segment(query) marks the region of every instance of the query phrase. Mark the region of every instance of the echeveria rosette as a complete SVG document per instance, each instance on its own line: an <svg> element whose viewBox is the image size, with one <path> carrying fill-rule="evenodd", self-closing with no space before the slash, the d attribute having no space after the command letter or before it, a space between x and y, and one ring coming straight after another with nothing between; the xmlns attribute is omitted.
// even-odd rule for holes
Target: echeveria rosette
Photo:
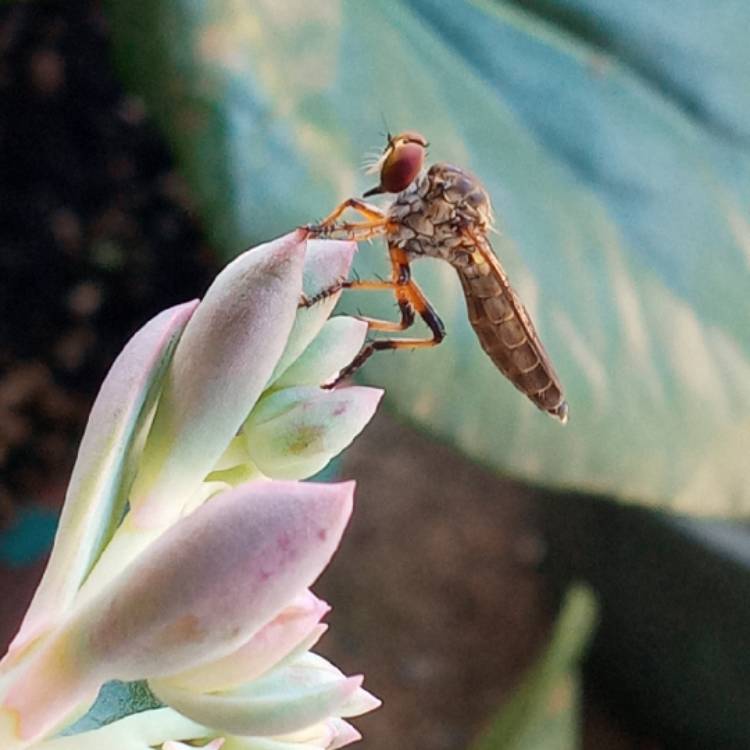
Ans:
<svg viewBox="0 0 750 750"><path fill-rule="evenodd" d="M347 274L355 247L350 243L308 240L301 230L240 255L219 274L202 301L167 310L138 331L111 369L93 408L79 452L50 564L12 648L0 666L0 745L6 750L26 748L180 748L184 746L253 750L342 747L360 736L345 720L379 705L361 686L361 677L347 677L310 650L326 629L320 621L329 608L309 591L338 545L351 510L353 485L300 482L320 469L355 437L373 413L382 392L362 386L327 390L320 387L350 361L362 345L367 326L353 318L330 318L336 295L309 309L297 309L301 293L313 294ZM101 728L69 736L55 736L88 709L104 682L145 680L164 707L128 716Z"/></svg>

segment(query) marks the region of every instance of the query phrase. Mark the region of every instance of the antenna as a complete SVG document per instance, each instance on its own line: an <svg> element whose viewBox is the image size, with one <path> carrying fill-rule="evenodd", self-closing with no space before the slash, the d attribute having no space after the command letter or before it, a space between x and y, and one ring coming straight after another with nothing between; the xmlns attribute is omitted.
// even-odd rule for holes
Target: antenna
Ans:
<svg viewBox="0 0 750 750"><path fill-rule="evenodd" d="M381 110L380 112L382 121L385 128L385 133L380 132L382 136L383 134L387 139L389 145L392 138L391 132L386 119L385 113Z"/></svg>

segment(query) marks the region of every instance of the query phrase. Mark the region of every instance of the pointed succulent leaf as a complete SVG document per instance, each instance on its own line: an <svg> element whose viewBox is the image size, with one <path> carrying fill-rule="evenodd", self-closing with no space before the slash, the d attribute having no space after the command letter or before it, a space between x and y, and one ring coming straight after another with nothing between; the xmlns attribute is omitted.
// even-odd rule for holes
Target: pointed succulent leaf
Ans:
<svg viewBox="0 0 750 750"><path fill-rule="evenodd" d="M308 591L294 603L287 607L251 637L249 641L235 651L220 659L169 678L168 683L176 687L201 692L209 692L230 689L256 678L270 669L313 634L318 638L319 621L331 607Z"/></svg>
<svg viewBox="0 0 750 750"><path fill-rule="evenodd" d="M303 294L310 299L347 277L356 248L356 243L330 240L309 240L307 244L303 274ZM299 356L315 338L328 319L340 295L340 291L321 300L309 307L300 307L284 351L269 382L276 380Z"/></svg>
<svg viewBox="0 0 750 750"><path fill-rule="evenodd" d="M329 381L351 362L363 346L367 330L367 322L346 316L338 316L328 320L318 334L310 343L302 354L272 384L273 389L280 389L292 386L309 385L320 385Z"/></svg>
<svg viewBox="0 0 750 750"><path fill-rule="evenodd" d="M302 479L318 472L353 440L371 418L382 395L382 390L364 387L353 387L328 390L306 386L268 393L258 404L244 426L248 452L252 461L268 477L282 479Z"/></svg>
<svg viewBox="0 0 750 750"><path fill-rule="evenodd" d="M381 700L365 689L360 687L339 707L338 714L340 717L347 718L358 716L370 712L379 708L382 704Z"/></svg>
<svg viewBox="0 0 750 750"><path fill-rule="evenodd" d="M76 597L75 607L83 606L109 585L112 580L118 576L121 571L156 539L160 536L163 530L155 527L139 527L129 521L131 516L127 515L104 550ZM217 481L203 481L188 500L181 503L182 513L187 515L202 505L205 501L230 487L229 483L217 479ZM232 486L242 484L248 477L234 483Z"/></svg>
<svg viewBox="0 0 750 750"><path fill-rule="evenodd" d="M101 592L144 550L163 533L163 530L152 527L137 527L128 521L130 517L126 516L93 568L89 576L77 594L74 605L77 608L84 606ZM243 471L237 481L230 484L219 477L214 481L203 481L187 503L182 504L183 515L188 515L210 498L249 480L247 473Z"/></svg>
<svg viewBox="0 0 750 750"><path fill-rule="evenodd" d="M334 736L326 748L326 750L338 750L338 749L358 741L362 739L362 735L350 724L342 719L333 718L329 721L334 731Z"/></svg>
<svg viewBox="0 0 750 750"><path fill-rule="evenodd" d="M318 576L334 553L351 512L353 483L329 484L286 482L251 482L219 495L165 532L104 592L78 613L68 631L87 635L87 656L119 680L169 675L233 652L280 612L290 600L304 591Z"/></svg>
<svg viewBox="0 0 750 750"><path fill-rule="evenodd" d="M315 748L323 748L327 750L334 750L361 739L360 733L351 725L343 719L332 717L320 723L295 732L275 736L276 740L295 743L299 746Z"/></svg>
<svg viewBox="0 0 750 750"><path fill-rule="evenodd" d="M232 734L267 736L294 731L316 723L333 714L361 684L363 678L355 676L309 686L284 684L282 690L268 689L264 680L254 681L248 688L220 693L202 694L176 688L159 681L150 681L151 688L161 700L189 718Z"/></svg>
<svg viewBox="0 0 750 750"><path fill-rule="evenodd" d="M284 669L277 669L267 677L269 684L273 679L280 680L287 680L293 683L312 685L343 678L344 674L336 666L320 655L308 651L298 655L295 659L284 665ZM341 717L350 717L364 714L376 709L381 705L381 701L367 691L360 687L339 707L337 715Z"/></svg>
<svg viewBox="0 0 750 750"><path fill-rule="evenodd" d="M131 495L131 506L135 524L141 526L160 526L180 516L181 505L211 470L247 417L281 356L294 320L302 287L302 273L305 245L304 232L298 231L246 252L231 263L217 276L187 327L174 355Z"/></svg>
<svg viewBox="0 0 750 750"><path fill-rule="evenodd" d="M175 345L198 303L194 301L167 309L151 320L131 338L113 364L102 385L91 411L68 488L51 556L44 575L11 649L20 650L69 608L79 586L99 554L118 513L115 506L124 500L123 481L140 428L156 397Z"/></svg>
<svg viewBox="0 0 750 750"><path fill-rule="evenodd" d="M0 723L0 746L15 747L14 742L42 737L65 719L82 702L93 699L100 684L110 679L132 680L170 675L232 652L283 609L293 596L301 594L318 576L337 547L351 511L353 483L335 485L286 482L253 482L223 493L166 531L106 589L74 611L72 617L30 660L29 667L4 698L3 709L12 719L7 728Z"/></svg>
<svg viewBox="0 0 750 750"><path fill-rule="evenodd" d="M274 665L274 670L292 663L315 646L329 628L327 624L321 623L314 627L303 640L302 640L282 659Z"/></svg>
<svg viewBox="0 0 750 750"><path fill-rule="evenodd" d="M364 713L378 707L380 702L361 688L361 678L346 678L337 668L321 657L308 653L286 666L275 669L263 678L252 681L234 690L209 694L180 689L164 680L150 682L152 689L161 700L193 719L235 734L264 735L276 735L273 740L283 740L309 747L342 747L358 738L358 734L345 722L339 721L338 717Z"/></svg>

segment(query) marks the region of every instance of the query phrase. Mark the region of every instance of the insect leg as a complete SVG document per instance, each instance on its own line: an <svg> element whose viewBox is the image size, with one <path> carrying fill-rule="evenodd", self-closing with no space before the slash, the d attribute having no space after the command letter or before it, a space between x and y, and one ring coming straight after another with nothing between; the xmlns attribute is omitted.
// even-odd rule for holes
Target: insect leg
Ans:
<svg viewBox="0 0 750 750"><path fill-rule="evenodd" d="M356 198L350 198L343 202L322 221L316 224L309 224L304 227L308 232L309 236L315 238L334 238L360 241L369 239L387 232L391 222L380 209ZM362 216L366 220L359 222L338 222L338 220L349 208Z"/></svg>
<svg viewBox="0 0 750 750"><path fill-rule="evenodd" d="M379 289L389 289L395 294L401 314L401 320L396 322L364 317L359 318L366 322L370 330L389 332L396 332L405 330L413 325L415 318L415 312L408 295L408 287L411 281L411 273L408 260L403 250L395 246L390 246L389 250L392 272L392 277L390 281L361 281L353 283L351 288L372 290Z"/></svg>
<svg viewBox="0 0 750 750"><path fill-rule="evenodd" d="M405 339L399 338L378 339L366 343L351 363L341 371L335 381L324 387L331 388L360 368L376 351L406 348L411 349L432 347L440 343L445 338L445 329L443 323L418 286L411 278L409 265L403 250L392 245L390 251L395 279L391 283L402 311L402 320L400 324L395 324L384 321L375 321L369 326L373 330L403 330L413 323L415 312L420 315L431 331L433 337L424 339L412 338ZM377 324L386 324L380 328Z"/></svg>
<svg viewBox="0 0 750 750"><path fill-rule="evenodd" d="M358 318L367 323L370 330L395 332L405 330L413 324L415 319L414 310L407 298L401 295L398 289L397 282L391 281L369 280L342 280L311 297L306 297L300 301L300 307L309 307L334 294L344 289L350 289L366 291L382 291L387 290L396 293L397 300L401 314L401 321L390 321L361 316Z"/></svg>
<svg viewBox="0 0 750 750"><path fill-rule="evenodd" d="M369 280L346 280L345 278L338 281L310 297L304 297L300 300L299 307L310 307L319 302L345 289L374 290L393 290L393 283L389 281Z"/></svg>
<svg viewBox="0 0 750 750"><path fill-rule="evenodd" d="M360 316L359 319L367 323L369 330L388 332L396 332L403 331L409 328L413 325L415 318L414 310L410 303L406 300L399 300L398 303L401 314L401 321L391 321Z"/></svg>
<svg viewBox="0 0 750 750"><path fill-rule="evenodd" d="M342 278L329 287L310 297L303 296L299 303L299 307L309 307L335 294L344 289L350 289L366 291L381 291L388 290L394 292L402 312L402 322L398 324L374 319L361 318L372 325L373 330L403 330L409 327L414 320L412 311L404 312L408 306L408 301L400 289L409 283L410 277L409 265L402 250L395 248L391 251L392 280L362 280L358 279L350 280ZM410 323L405 324L406 320L411 313ZM399 326L394 328L390 326Z"/></svg>
<svg viewBox="0 0 750 750"><path fill-rule="evenodd" d="M329 224L308 225L304 227L310 238L339 239L359 242L372 239L387 233L391 227L391 220L385 217L373 219L369 219L363 222L344 222Z"/></svg>
<svg viewBox="0 0 750 750"><path fill-rule="evenodd" d="M414 310L408 300L397 300L401 314L401 321L392 321L358 315L357 319L367 323L369 330L393 332L406 330L413 325L415 319ZM321 300L321 294L328 296L342 289L352 289L367 290L386 289L393 290L393 286L387 282L383 282L383 286L369 286L366 282L350 283L346 282L338 286L319 294L312 298L306 298L300 306L310 306Z"/></svg>
<svg viewBox="0 0 750 750"><path fill-rule="evenodd" d="M445 326L433 307L428 301L422 291L415 282L411 281L408 287L409 302L420 316L433 334L433 338L423 342L422 346L433 346L441 343L445 336Z"/></svg>
<svg viewBox="0 0 750 750"><path fill-rule="evenodd" d="M313 233L318 228L334 225L336 221L347 209L351 209L359 213L362 217L371 221L376 221L385 218L385 214L378 208L356 198L349 198L341 203L339 206L318 224L311 224L306 227Z"/></svg>

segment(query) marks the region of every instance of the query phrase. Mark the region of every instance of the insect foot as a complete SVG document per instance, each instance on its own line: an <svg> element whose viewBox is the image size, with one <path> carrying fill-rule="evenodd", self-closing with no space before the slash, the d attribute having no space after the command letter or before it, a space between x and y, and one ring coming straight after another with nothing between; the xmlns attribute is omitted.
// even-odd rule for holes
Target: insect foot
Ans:
<svg viewBox="0 0 750 750"><path fill-rule="evenodd" d="M341 276L330 286L321 290L312 296L302 294L298 303L298 308L308 308L332 296L348 286L350 282L348 282L347 277Z"/></svg>
<svg viewBox="0 0 750 750"><path fill-rule="evenodd" d="M335 230L335 225L322 223L310 223L302 226L301 229L307 232L310 238L326 238Z"/></svg>

